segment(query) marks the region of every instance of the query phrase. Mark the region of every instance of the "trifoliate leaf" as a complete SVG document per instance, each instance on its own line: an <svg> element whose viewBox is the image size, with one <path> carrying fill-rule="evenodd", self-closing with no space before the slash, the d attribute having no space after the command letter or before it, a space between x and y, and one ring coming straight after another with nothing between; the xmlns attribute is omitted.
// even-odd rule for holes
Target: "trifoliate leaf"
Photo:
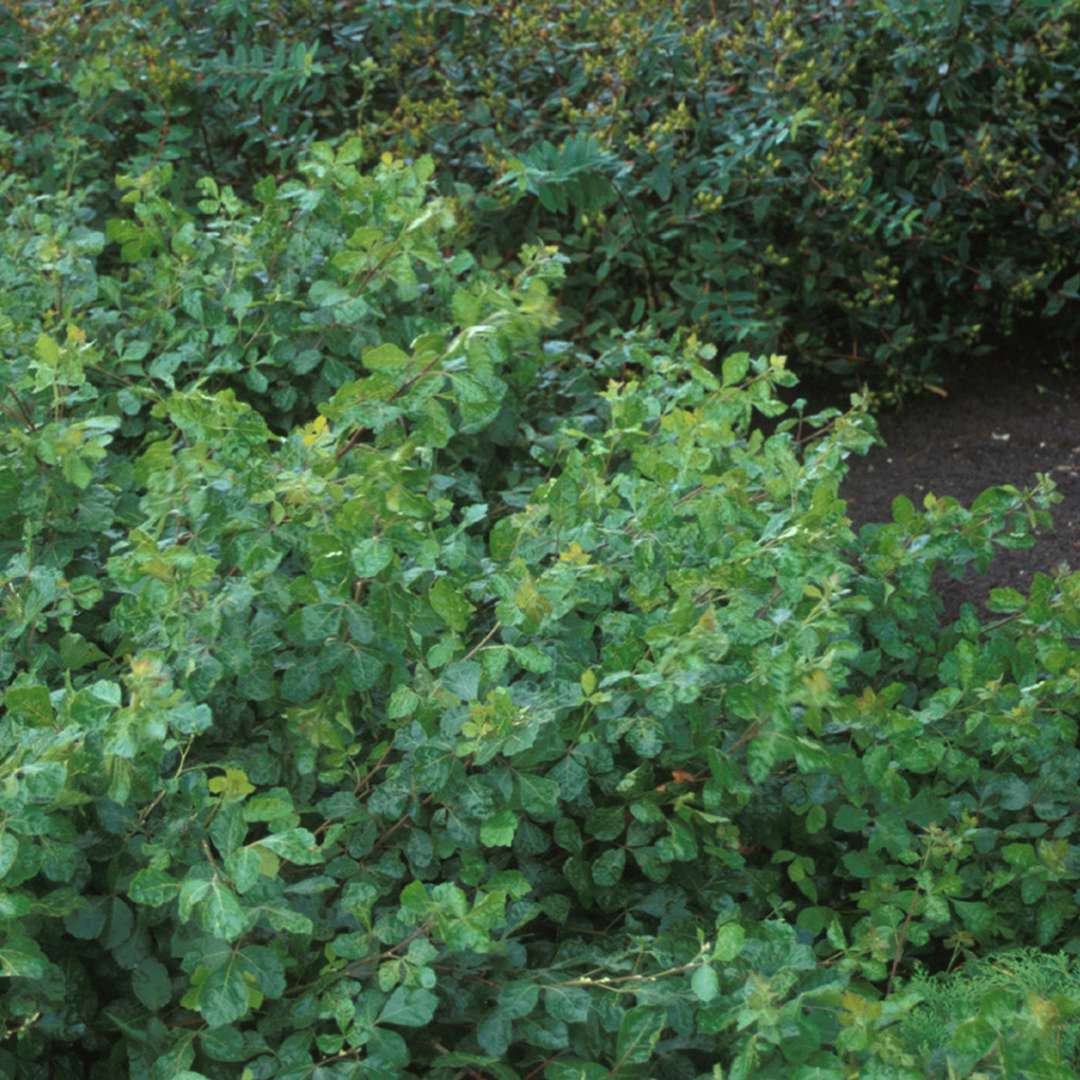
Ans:
<svg viewBox="0 0 1080 1080"><path fill-rule="evenodd" d="M487 847L509 847L512 843L518 824L517 816L510 810L502 810L490 817L481 824L480 831L480 839L482 844Z"/></svg>

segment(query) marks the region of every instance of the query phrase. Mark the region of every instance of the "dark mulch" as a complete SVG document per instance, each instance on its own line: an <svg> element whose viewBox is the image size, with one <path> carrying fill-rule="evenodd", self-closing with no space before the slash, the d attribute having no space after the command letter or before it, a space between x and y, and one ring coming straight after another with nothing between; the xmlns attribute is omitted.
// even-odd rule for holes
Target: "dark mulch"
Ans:
<svg viewBox="0 0 1080 1080"><path fill-rule="evenodd" d="M854 524L891 520L890 502L898 494L906 494L918 508L927 493L952 496L968 505L984 488L1003 483L1029 487L1038 472L1050 474L1064 500L1053 508L1054 526L1031 550L1000 551L988 573L955 581L942 574L939 583L948 613L954 614L965 600L981 606L990 588L1010 585L1025 591L1034 571L1050 572L1063 563L1080 569L1080 370L1058 367L1013 366L1004 355L993 361L981 361L948 380L948 398L929 395L909 402L899 410L878 414L879 429L887 443L864 458L853 458L842 493Z"/></svg>

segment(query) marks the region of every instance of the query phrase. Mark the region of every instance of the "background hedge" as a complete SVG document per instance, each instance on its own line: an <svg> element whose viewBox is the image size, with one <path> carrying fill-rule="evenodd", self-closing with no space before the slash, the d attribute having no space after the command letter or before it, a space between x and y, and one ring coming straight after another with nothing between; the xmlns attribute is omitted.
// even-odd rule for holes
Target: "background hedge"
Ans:
<svg viewBox="0 0 1080 1080"><path fill-rule="evenodd" d="M1078 9L1074 0L956 0L880 5L858 2L781 5L750 2L455 3L422 3L10 4L0 55L8 159L14 169L54 188L88 183L104 207L113 176L169 161L180 166L169 195L190 205L194 180L205 173L244 186L267 169L286 170L314 137L353 129L363 137L364 158L434 155L441 191L459 203L471 250L488 264L512 261L523 242L556 241L572 260L561 298L565 335L581 341L647 320L666 328L690 324L721 345L783 350L799 369L847 372L891 392L930 381L950 358L970 358L1036 322L1043 348L1068 347L1077 335L1079 202L1077 130Z"/></svg>

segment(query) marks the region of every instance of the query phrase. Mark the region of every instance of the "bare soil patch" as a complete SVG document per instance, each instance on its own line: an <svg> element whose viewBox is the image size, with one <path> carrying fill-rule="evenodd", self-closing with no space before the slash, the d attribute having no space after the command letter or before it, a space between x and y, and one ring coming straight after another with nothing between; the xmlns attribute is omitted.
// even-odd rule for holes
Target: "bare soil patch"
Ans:
<svg viewBox="0 0 1080 1080"><path fill-rule="evenodd" d="M886 445L850 463L850 473L841 491L855 525L891 520L891 500L904 493L920 508L926 493L954 497L968 505L986 487L1009 482L1019 487L1033 485L1037 472L1050 474L1064 500L1053 508L1054 529L1043 534L1032 549L999 552L987 573L955 581L942 573L939 584L949 615L957 613L960 604L968 600L980 606L991 588L1009 585L1025 591L1035 571L1051 572L1063 563L1073 569L1080 567L1080 370L1064 366L1036 368L1026 361L1021 368L1005 354L950 377L947 398L927 395L877 417Z"/></svg>

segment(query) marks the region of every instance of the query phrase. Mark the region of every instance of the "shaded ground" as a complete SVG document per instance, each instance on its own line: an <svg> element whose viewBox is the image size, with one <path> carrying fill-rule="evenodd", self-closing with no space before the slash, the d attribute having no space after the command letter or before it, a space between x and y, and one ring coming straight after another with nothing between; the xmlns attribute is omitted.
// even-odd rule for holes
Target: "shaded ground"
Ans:
<svg viewBox="0 0 1080 1080"><path fill-rule="evenodd" d="M1000 551L987 573L956 582L942 575L939 587L951 614L967 599L979 605L991 588L1011 585L1025 592L1035 570L1050 571L1063 563L1080 570L1080 370L1012 368L1007 356L950 380L948 398L927 396L877 418L886 445L862 459L850 459L850 473L841 493L855 524L891 520L890 503L896 494L905 494L920 508L925 494L950 495L968 505L984 488L1005 482L1025 487L1034 483L1037 471L1051 475L1065 499L1053 508L1054 530L1044 534L1034 548L1022 551Z"/></svg>

